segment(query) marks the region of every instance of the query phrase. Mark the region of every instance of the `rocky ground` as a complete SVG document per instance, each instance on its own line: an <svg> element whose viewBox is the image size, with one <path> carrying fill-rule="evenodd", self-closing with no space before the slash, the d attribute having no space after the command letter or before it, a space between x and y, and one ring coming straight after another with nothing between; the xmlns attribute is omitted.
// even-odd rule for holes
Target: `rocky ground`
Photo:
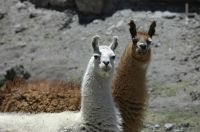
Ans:
<svg viewBox="0 0 200 132"><path fill-rule="evenodd" d="M191 10L198 13L195 17L191 16L187 24L185 20L184 11L184 4L176 5L154 4L135 4L131 5L125 4L112 14L96 16L85 16L79 13L75 10L64 10L60 11L52 9L35 8L33 4L27 2L23 3L17 0L0 0L0 78L2 78L6 71L12 67L18 65L23 65L31 75L30 79L74 80L80 82L82 75L84 71L92 50L90 41L93 35L97 34L101 36L101 43L107 44L111 42L113 35L119 35L119 47L117 50L117 63L125 47L131 40L127 24L131 19L135 20L140 30L147 30L152 20L157 20L156 34L153 39L154 43L152 46L153 52L152 60L148 71L149 105L148 111L146 115L143 132L149 132L153 131L158 132L168 131L179 132L196 132L200 131L200 101L200 18L198 5L191 6Z"/></svg>

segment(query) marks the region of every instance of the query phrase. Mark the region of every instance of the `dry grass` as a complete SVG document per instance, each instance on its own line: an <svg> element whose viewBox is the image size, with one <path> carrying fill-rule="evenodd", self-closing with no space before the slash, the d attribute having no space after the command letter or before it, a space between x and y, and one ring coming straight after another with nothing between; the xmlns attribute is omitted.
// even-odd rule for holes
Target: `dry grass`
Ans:
<svg viewBox="0 0 200 132"><path fill-rule="evenodd" d="M0 91L0 111L3 112L28 112L32 113L45 112L59 112L67 110L73 110L71 111L79 110L80 108L80 99L81 101L80 92L80 85L77 85L71 82L59 81L49 81L45 80L33 81L28 81L21 79L17 78L19 79L15 79L15 81L11 82L7 82L4 89Z"/></svg>

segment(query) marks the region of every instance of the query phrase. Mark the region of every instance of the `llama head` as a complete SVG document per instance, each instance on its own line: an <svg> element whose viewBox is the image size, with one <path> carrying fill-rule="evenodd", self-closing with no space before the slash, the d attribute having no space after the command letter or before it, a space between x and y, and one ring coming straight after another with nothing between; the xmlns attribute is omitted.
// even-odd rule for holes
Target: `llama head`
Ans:
<svg viewBox="0 0 200 132"><path fill-rule="evenodd" d="M112 76L113 73L115 68L114 64L115 58L115 54L114 52L118 45L118 37L116 36L113 37L113 40L109 46L103 45L99 46L99 38L101 38L97 35L95 35L92 39L93 54L94 64L95 70L97 74L104 77L108 77Z"/></svg>
<svg viewBox="0 0 200 132"><path fill-rule="evenodd" d="M132 19L129 23L130 28L129 29L129 30L131 34L132 39L133 47L134 52L137 57L143 57L149 54L151 44L152 40L152 37L155 33L156 22L154 20L151 24L148 32L137 32L136 27L136 26L133 20Z"/></svg>

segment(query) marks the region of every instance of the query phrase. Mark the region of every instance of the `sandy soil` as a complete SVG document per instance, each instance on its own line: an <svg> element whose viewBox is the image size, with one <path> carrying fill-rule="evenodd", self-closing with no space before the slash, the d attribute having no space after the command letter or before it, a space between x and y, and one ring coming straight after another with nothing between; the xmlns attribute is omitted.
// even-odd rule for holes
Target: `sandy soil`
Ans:
<svg viewBox="0 0 200 132"><path fill-rule="evenodd" d="M127 24L131 19L135 20L140 30L147 30L152 20L157 20L156 34L153 38L154 44L152 45L153 55L149 68L147 77L150 96L149 105L149 111L153 113L154 117L147 115L147 123L155 124L162 120L153 120L157 113L165 111L174 113L178 110L186 111L190 111L190 116L195 116L200 114L199 108L200 104L200 34L200 15L190 18L187 25L183 13L184 5L174 5L168 6L160 5L148 7L148 5L137 6L132 8L124 7L110 15L98 16L84 16L72 10L59 11L47 9L36 9L31 3L21 3L17 0L0 0L0 74L4 74L6 70L16 65L23 65L31 74L31 79L73 80L80 82L82 75L84 71L92 50L91 45L91 39L94 34L101 35L101 43L108 44L112 41L112 36L119 35L119 47L117 50L117 64L125 47L131 40ZM181 120L178 122L189 122L196 128L200 122L199 120L192 121L186 120ZM162 124L170 120L164 118ZM198 14L200 10L195 10Z"/></svg>

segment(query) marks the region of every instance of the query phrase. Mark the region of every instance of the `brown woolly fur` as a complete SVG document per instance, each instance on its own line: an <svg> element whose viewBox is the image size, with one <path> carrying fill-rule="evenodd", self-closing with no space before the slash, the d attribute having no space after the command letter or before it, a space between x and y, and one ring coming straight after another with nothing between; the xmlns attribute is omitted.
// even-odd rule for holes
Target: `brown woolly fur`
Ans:
<svg viewBox="0 0 200 132"><path fill-rule="evenodd" d="M0 111L3 112L27 112L31 113L48 112L59 112L67 110L72 110L72 111L80 109L80 86L74 84L70 82L58 81L49 81L45 80L35 81L27 81L19 78L12 82L9 82L6 84L4 89L0 91Z"/></svg>
<svg viewBox="0 0 200 132"><path fill-rule="evenodd" d="M127 46L119 64L116 77L114 81L113 87L114 89L113 94L115 95L115 99L116 101L119 106L121 113L125 123L124 124L124 131L127 132L139 132L139 128L141 127L146 100L147 94L146 86L145 85L146 80L145 78L146 72L147 71L142 68L142 64L144 63L148 63L150 59L150 51L148 56L147 54L146 57L141 57L141 61L138 59L140 59L138 55L133 53L132 50L132 43Z"/></svg>
<svg viewBox="0 0 200 132"><path fill-rule="evenodd" d="M113 83L113 93L115 97L115 99L120 109L124 122L123 126L124 128L124 132L140 132L141 130L143 118L143 114L145 110L146 106L147 97L146 80L146 70L151 58L151 51L150 47L146 52L141 53L136 50L137 48L137 42L142 41L146 42L150 36L148 33L144 32L136 32L136 27L134 23L131 23L130 27L130 31L132 38L132 43L128 44L122 56L118 67L116 76Z"/></svg>

